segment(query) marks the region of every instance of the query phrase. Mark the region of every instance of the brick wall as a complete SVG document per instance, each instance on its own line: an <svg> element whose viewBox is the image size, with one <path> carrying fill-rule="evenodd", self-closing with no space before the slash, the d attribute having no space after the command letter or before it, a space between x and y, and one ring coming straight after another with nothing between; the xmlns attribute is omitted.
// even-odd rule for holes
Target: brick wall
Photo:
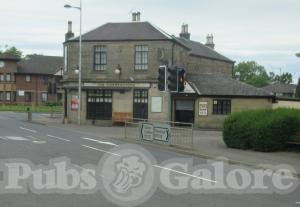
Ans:
<svg viewBox="0 0 300 207"><path fill-rule="evenodd" d="M17 91L24 91L24 95L22 95L17 92L16 102L18 103L25 104L33 104L37 105L46 103L42 100L42 93L47 93L47 101L50 102L56 101L56 94L48 94L48 83L52 82L54 83L55 81L54 76L50 75L30 75L31 80L27 82L26 79L26 74L16 74L16 87ZM31 95L31 101L26 101L25 98L25 93L30 91ZM48 81L44 81L44 77L48 77Z"/></svg>

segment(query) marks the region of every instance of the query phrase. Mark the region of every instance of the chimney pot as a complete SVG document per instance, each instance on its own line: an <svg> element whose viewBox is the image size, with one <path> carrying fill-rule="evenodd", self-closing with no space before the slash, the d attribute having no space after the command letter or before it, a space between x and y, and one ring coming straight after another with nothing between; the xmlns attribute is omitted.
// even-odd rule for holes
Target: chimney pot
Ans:
<svg viewBox="0 0 300 207"><path fill-rule="evenodd" d="M141 13L139 12L133 12L132 15L132 21L135 22L140 22L141 17Z"/></svg>
<svg viewBox="0 0 300 207"><path fill-rule="evenodd" d="M183 24L181 30L180 37L183 38L190 40L190 33L188 31L188 24Z"/></svg>
<svg viewBox="0 0 300 207"><path fill-rule="evenodd" d="M68 33L72 33L72 21L68 21Z"/></svg>
<svg viewBox="0 0 300 207"><path fill-rule="evenodd" d="M206 46L211 48L212 49L216 48L215 47L215 45L213 39L213 34L209 35L211 34L207 34L206 41L206 45L205 43Z"/></svg>

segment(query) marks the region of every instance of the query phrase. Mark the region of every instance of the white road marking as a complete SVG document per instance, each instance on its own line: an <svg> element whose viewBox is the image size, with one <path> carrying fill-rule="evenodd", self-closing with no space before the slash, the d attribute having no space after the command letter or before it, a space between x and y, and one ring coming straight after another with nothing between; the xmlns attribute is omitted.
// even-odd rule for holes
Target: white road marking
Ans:
<svg viewBox="0 0 300 207"><path fill-rule="evenodd" d="M31 141L34 143L39 144L44 144L48 142L44 141Z"/></svg>
<svg viewBox="0 0 300 207"><path fill-rule="evenodd" d="M100 144L103 144L113 146L120 146L111 142L107 142L94 139L90 138L83 137L82 139L91 141L96 142Z"/></svg>
<svg viewBox="0 0 300 207"><path fill-rule="evenodd" d="M167 168L157 165L153 165L153 167L159 168L165 170L166 170L180 174L188 176L194 178L210 182L215 183L217 183L217 181L212 180L201 177L194 175L179 171ZM114 155L114 156L118 156L120 157L121 155L107 151L96 148L90 146L84 145L80 145L83 147L91 149L102 152Z"/></svg>
<svg viewBox="0 0 300 207"><path fill-rule="evenodd" d="M4 137L0 137L0 139L6 140L8 139Z"/></svg>
<svg viewBox="0 0 300 207"><path fill-rule="evenodd" d="M51 135L47 135L47 137L53 138L64 141L68 142L72 141L71 140L59 137L58 137Z"/></svg>
<svg viewBox="0 0 300 207"><path fill-rule="evenodd" d="M210 182L217 183L217 181L212 180L197 176L183 172L179 171L164 167L157 165L153 165L153 167L159 168L165 170L173 172L180 174L185 175L198 179Z"/></svg>
<svg viewBox="0 0 300 207"><path fill-rule="evenodd" d="M37 133L37 131L35 130L30 129L22 127L20 127L20 129L28 131L35 133Z"/></svg>
<svg viewBox="0 0 300 207"><path fill-rule="evenodd" d="M107 151L96 148L86 145L80 145L83 147L98 151L102 152L116 156L121 156L121 155Z"/></svg>
<svg viewBox="0 0 300 207"><path fill-rule="evenodd" d="M300 202L294 202L299 205L300 205Z"/></svg>
<svg viewBox="0 0 300 207"><path fill-rule="evenodd" d="M8 136L4 137L8 139L8 140L21 141L28 141L28 139L24 137L9 136Z"/></svg>

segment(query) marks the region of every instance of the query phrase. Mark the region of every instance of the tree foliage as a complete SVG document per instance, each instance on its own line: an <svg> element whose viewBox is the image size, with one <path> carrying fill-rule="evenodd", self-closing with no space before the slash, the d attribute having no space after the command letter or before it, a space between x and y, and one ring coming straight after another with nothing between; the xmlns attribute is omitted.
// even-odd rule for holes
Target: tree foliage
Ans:
<svg viewBox="0 0 300 207"><path fill-rule="evenodd" d="M277 75L273 72L267 73L266 69L265 68L254 61L248 61L244 62L241 62L237 65L234 68L234 78L241 81L254 86L258 87L262 87L270 84L276 82L285 83L283 84L288 84L292 83L292 74L287 72L280 75Z"/></svg>
<svg viewBox="0 0 300 207"><path fill-rule="evenodd" d="M8 48L7 46L6 46L4 51L1 50L0 53L1 54L9 55L19 57L17 58L22 58L23 56L23 52L19 50L15 47L13 46Z"/></svg>

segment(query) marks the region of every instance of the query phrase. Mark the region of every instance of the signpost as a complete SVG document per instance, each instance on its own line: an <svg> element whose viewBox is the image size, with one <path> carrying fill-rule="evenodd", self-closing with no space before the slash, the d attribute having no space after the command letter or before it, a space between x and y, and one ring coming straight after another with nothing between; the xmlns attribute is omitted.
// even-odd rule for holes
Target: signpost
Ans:
<svg viewBox="0 0 300 207"><path fill-rule="evenodd" d="M151 141L156 141L165 143L169 143L170 141L171 134L170 133L170 125L166 124L158 123L151 123L141 122L140 125L140 137L142 140Z"/></svg>

